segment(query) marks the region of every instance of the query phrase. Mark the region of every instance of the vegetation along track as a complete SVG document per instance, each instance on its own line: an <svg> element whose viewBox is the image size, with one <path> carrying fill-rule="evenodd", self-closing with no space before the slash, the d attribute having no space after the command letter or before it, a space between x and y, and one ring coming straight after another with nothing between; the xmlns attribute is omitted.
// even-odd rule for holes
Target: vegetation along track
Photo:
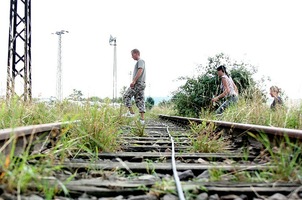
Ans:
<svg viewBox="0 0 302 200"><path fill-rule="evenodd" d="M301 153L300 141L302 132L298 130L279 129L275 128L215 121L204 121L197 119L159 115L160 120L149 120L145 126L134 122L129 126L123 127L120 142L121 146L119 151L114 153L101 152L94 155L80 153L69 157L63 160L55 160L51 164L53 168L60 167L51 177L43 178L48 182L50 187L55 186L56 193L54 198L59 199L158 199L258 199L300 199L301 173L300 165ZM43 153L54 144L62 132L61 128L73 123L67 122L33 126L14 129L14 135L19 137L14 152L17 156L26 148L30 154ZM9 129L2 131L0 135L1 141L1 152L6 155L11 153L13 147L6 142L12 137ZM6 192L3 185L1 199L12 199L17 198L15 193L11 191ZM39 193L22 194L22 198L46 198ZM30 187L34 192L35 184L31 183ZM25 147L29 144L33 144L30 149Z"/></svg>

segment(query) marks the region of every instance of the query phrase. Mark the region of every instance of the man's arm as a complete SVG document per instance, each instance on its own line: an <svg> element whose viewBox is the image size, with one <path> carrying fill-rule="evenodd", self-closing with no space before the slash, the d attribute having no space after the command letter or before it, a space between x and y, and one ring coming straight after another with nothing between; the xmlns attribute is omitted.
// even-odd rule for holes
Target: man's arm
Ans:
<svg viewBox="0 0 302 200"><path fill-rule="evenodd" d="M131 84L130 85L131 88L133 88L139 78L142 74L143 70L142 68L139 68L136 75L133 80Z"/></svg>

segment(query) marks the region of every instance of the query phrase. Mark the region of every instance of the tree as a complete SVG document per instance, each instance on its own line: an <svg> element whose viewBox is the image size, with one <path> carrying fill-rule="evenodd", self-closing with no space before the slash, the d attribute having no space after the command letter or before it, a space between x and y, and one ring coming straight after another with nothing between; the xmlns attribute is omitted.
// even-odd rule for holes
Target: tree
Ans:
<svg viewBox="0 0 302 200"><path fill-rule="evenodd" d="M102 102L102 99L101 98L96 96L93 96L86 99L89 101L96 102Z"/></svg>
<svg viewBox="0 0 302 200"><path fill-rule="evenodd" d="M171 100L163 100L159 102L158 105L160 107L165 107L173 105L172 104Z"/></svg>
<svg viewBox="0 0 302 200"><path fill-rule="evenodd" d="M147 97L145 104L146 108L148 109L146 110L151 110L155 103L154 99L151 97Z"/></svg>
<svg viewBox="0 0 302 200"><path fill-rule="evenodd" d="M73 89L73 93L68 96L68 99L76 101L81 101L83 96L83 93L79 90Z"/></svg>
<svg viewBox="0 0 302 200"><path fill-rule="evenodd" d="M213 57L209 57L207 65L204 66L200 64L198 67L198 71L201 73L196 77L181 77L180 80L186 80L185 84L179 87L177 91L173 92L172 102L174 103L175 108L179 115L186 116L194 117L198 117L202 109L208 109L213 110L216 108L212 106L211 99L215 96L221 92L220 85L220 80L217 74L217 67L223 64L227 67L227 71L231 76L238 88L240 93L245 91L250 90L255 88L256 84L252 77L252 75L257 72L252 65L241 62L233 61L227 56L221 53Z"/></svg>

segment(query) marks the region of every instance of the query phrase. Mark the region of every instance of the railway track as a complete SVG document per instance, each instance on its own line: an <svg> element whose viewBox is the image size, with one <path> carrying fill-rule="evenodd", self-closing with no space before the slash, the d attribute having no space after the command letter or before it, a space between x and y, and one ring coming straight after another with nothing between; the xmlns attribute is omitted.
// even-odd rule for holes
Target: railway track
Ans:
<svg viewBox="0 0 302 200"><path fill-rule="evenodd" d="M55 199L129 199L133 200L144 199L199 199L238 199L298 199L302 198L301 184L298 182L282 181L269 182L259 177L261 173L267 176L277 167L271 163L263 152L263 145L248 134L268 133L272 142L279 141L285 133L293 140L300 140L302 134L301 130L281 129L275 128L215 121L206 121L206 124L215 123L214 133L221 134L228 142L221 152L200 153L193 148L196 135L192 135L188 127L189 123L203 124L201 120L197 119L160 115L158 120L149 120L144 128L135 125L123 127L120 142L121 146L119 151L114 153L106 152L99 153L93 156L81 153L71 156L63 161L55 160L51 167L60 167L60 170L42 181L48 181L50 186L56 186L58 190ZM45 139L49 142L55 142L56 137L59 137L61 128L69 124L69 123L58 123L19 128L14 130L14 135L20 136L15 154L19 155L33 137L38 141L31 149L31 153L42 153L46 151L49 144L45 144ZM3 185L0 197L4 199L31 198L46 198L41 194L37 193L17 195L13 192L6 192ZM7 129L0 132L2 154L9 154L11 147L6 143L11 137L11 130ZM35 186L33 182L30 187L34 191ZM249 176L249 180L242 176Z"/></svg>

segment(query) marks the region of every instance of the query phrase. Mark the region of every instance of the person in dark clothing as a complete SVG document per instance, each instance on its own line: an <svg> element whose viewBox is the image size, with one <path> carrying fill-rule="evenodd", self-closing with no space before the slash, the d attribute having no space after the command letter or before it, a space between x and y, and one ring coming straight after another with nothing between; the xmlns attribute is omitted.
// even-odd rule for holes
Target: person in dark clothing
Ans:
<svg viewBox="0 0 302 200"><path fill-rule="evenodd" d="M273 111L274 110L278 107L283 106L283 101L281 97L279 95L280 91L281 92L280 88L279 88L276 86L271 86L270 89L270 93L271 97L275 98L274 99L270 107Z"/></svg>

